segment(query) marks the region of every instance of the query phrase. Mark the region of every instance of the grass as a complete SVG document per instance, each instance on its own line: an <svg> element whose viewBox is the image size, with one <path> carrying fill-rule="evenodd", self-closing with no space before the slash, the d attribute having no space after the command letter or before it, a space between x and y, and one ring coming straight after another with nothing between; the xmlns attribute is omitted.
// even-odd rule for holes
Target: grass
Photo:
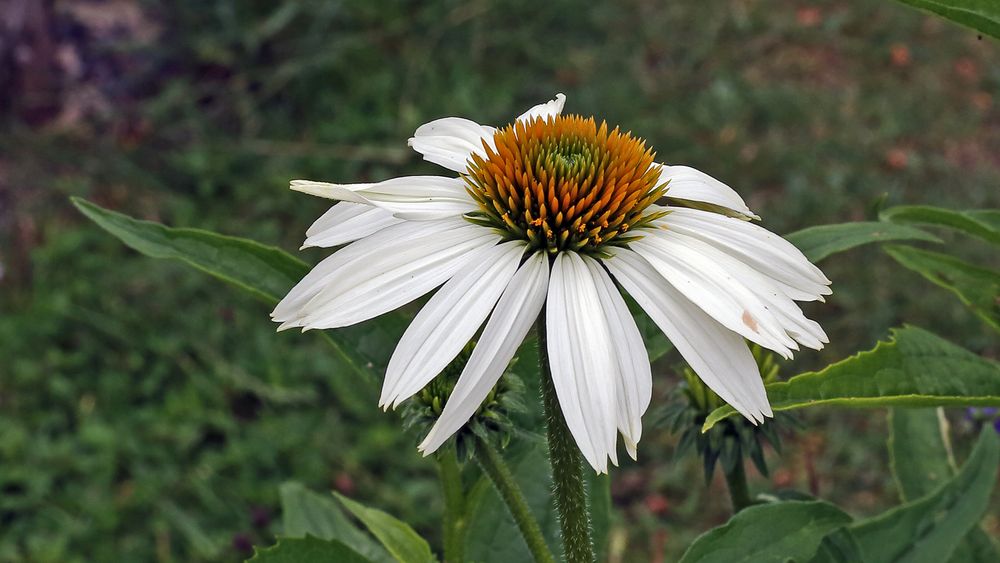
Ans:
<svg viewBox="0 0 1000 563"><path fill-rule="evenodd" d="M267 544L277 531L277 484L291 478L317 489L336 488L412 522L432 538L441 504L432 466L414 452L414 437L400 434L398 417L377 412L373 384L344 380L318 338L274 332L264 306L180 265L153 262L125 249L74 212L66 198L76 194L134 215L178 225L213 229L294 249L326 204L285 189L291 178L358 181L434 171L405 148L405 140L419 123L448 114L497 124L562 90L570 111L601 116L648 139L665 161L694 165L735 186L777 233L812 225L873 217L880 204L923 203L959 208L1000 206L1000 101L1000 49L996 42L890 2L844 1L572 2L268 2L118 1L142 15L107 32L67 6L51 9L51 33L85 65L52 100L61 110L42 123L27 116L31 93L11 82L12 104L0 122L0 359L0 561L224 561L241 559L244 540ZM887 261L877 248L865 248L823 264L836 292L827 305L809 308L832 336L824 352L803 354L784 373L818 366L867 347L903 320L921 325L988 356L1000 355L996 338L950 296ZM624 467L614 481L627 560L662 556L671 561L700 532L726 518L722 483L702 488L697 464L671 460L672 437L650 429L640 464ZM879 411L813 415L756 487L811 487L862 515L896 503L883 453L884 423ZM994 252L955 238L966 258L997 267ZM656 397L664 397L675 379L667 364L658 375ZM303 259L316 262L324 253L308 250Z"/></svg>

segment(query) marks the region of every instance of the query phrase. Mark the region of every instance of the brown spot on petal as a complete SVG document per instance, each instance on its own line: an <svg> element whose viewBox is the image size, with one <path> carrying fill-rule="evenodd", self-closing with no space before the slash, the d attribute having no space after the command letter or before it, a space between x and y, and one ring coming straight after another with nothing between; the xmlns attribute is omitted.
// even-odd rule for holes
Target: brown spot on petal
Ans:
<svg viewBox="0 0 1000 563"><path fill-rule="evenodd" d="M743 323L755 332L759 332L757 322L750 313L751 312L744 310L743 314L741 319Z"/></svg>

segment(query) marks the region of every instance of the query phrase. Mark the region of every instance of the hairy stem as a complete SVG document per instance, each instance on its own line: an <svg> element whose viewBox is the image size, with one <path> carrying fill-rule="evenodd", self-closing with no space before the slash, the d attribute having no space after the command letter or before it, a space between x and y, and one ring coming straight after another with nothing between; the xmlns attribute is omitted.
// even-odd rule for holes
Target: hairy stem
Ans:
<svg viewBox="0 0 1000 563"><path fill-rule="evenodd" d="M538 320L539 351L541 390L546 421L548 445L552 470L555 503L560 523L565 559L567 563L593 563L595 559L584 480L582 470L582 457L565 422L553 384L548 358L544 308Z"/></svg>
<svg viewBox="0 0 1000 563"><path fill-rule="evenodd" d="M554 563L554 558L547 545L538 523L528 506L523 493L515 481L509 468L495 448L482 438L476 437L476 460L493 483L512 515L534 558L537 563Z"/></svg>
<svg viewBox="0 0 1000 563"><path fill-rule="evenodd" d="M464 556L465 514L465 501L460 471L454 446L446 446L436 456L438 464L445 502L445 508L443 525L444 547L444 557L446 563L462 563Z"/></svg>

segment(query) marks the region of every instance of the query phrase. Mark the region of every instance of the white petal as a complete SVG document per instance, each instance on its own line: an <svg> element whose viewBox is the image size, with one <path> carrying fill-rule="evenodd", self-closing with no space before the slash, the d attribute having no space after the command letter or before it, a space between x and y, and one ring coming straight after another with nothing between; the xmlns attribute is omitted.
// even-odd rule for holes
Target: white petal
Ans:
<svg viewBox="0 0 1000 563"><path fill-rule="evenodd" d="M734 256L738 257L759 271L808 295L808 299L796 300L813 300L822 295L830 294L830 280L790 242L758 225L735 218L696 209L665 207L670 213L656 222L669 228L708 242Z"/></svg>
<svg viewBox="0 0 1000 563"><path fill-rule="evenodd" d="M526 242L514 241L491 247L481 251L472 257L468 268L452 277L424 306L402 336L388 364L379 405L386 408L391 404L393 408L420 390L449 364L476 333L517 270Z"/></svg>
<svg viewBox="0 0 1000 563"><path fill-rule="evenodd" d="M693 302L726 327L752 341L777 352L788 359L792 356L791 349L797 345L783 330L779 321L755 292L759 289L751 286L760 276L747 276L741 271L732 271L719 263L724 254L697 240L663 229L643 230L645 237L630 243L630 247L644 258L672 285Z"/></svg>
<svg viewBox="0 0 1000 563"><path fill-rule="evenodd" d="M432 121L419 127L408 141L409 146L423 155L426 160L457 172L466 172L468 159L473 152L484 154L483 142L493 145L494 128L480 125L470 120L456 117L449 117Z"/></svg>
<svg viewBox="0 0 1000 563"><path fill-rule="evenodd" d="M659 183L669 182L665 196L669 198L707 203L723 207L754 219L760 219L747 206L743 199L732 188L710 176L691 167L678 165L672 166L662 165Z"/></svg>
<svg viewBox="0 0 1000 563"><path fill-rule="evenodd" d="M773 416L756 363L742 338L714 320L663 279L655 269L638 254L628 249L621 248L612 250L614 255L604 262L616 279L659 327L705 384L751 421L762 421L764 416Z"/></svg>
<svg viewBox="0 0 1000 563"><path fill-rule="evenodd" d="M443 283L463 267L476 250L494 245L500 238L492 231L457 218L450 218L436 221L420 222L405 222L385 229L349 245L317 265L278 305L271 316L284 327L301 326L307 329L348 326L385 313L413 300Z"/></svg>
<svg viewBox="0 0 1000 563"><path fill-rule="evenodd" d="M435 451L472 416L506 369L528 331L536 320L545 301L549 275L548 259L544 252L536 252L521 266L504 291L453 391L440 417L418 448L425 456Z"/></svg>
<svg viewBox="0 0 1000 563"><path fill-rule="evenodd" d="M316 247L328 248L348 243L373 234L384 228L403 221L395 217L388 210L364 204L348 202L338 202L312 224L306 233L307 237L301 248Z"/></svg>
<svg viewBox="0 0 1000 563"><path fill-rule="evenodd" d="M460 178L449 178L434 176L412 176L395 178L376 183L348 184L340 184L303 180L292 180L291 189L320 197L376 206L388 210L398 218L410 220L431 220L460 215L475 210L478 206L466 190L465 182Z"/></svg>
<svg viewBox="0 0 1000 563"><path fill-rule="evenodd" d="M615 446L617 424L616 411L616 383L614 375L618 368L606 319L604 318L594 278L578 254L571 252L561 252L556 257L550 282L546 313L546 321L550 367L554 385L566 423L585 458L600 473L607 472L608 457L617 465Z"/></svg>
<svg viewBox="0 0 1000 563"><path fill-rule="evenodd" d="M652 386L650 362L639 330L624 300L608 274L594 259L584 256L583 258L595 281L604 316L607 320L612 345L618 366L617 375L617 423L630 456L636 460L636 447L642 433L641 418L648 407L651 399Z"/></svg>
<svg viewBox="0 0 1000 563"><path fill-rule="evenodd" d="M519 116L516 121L527 121L539 117L544 119L561 114L567 97L563 93L558 93L554 99L544 103L536 105L531 108Z"/></svg>
<svg viewBox="0 0 1000 563"><path fill-rule="evenodd" d="M342 274L339 270L346 264L349 264L365 256L391 253L400 242L446 232L456 227L456 222L444 220L431 222L405 222L389 227L349 245L326 258L318 264L288 293L276 307L271 315L274 320L283 322L296 317L303 305L313 298L324 288L329 285L334 277Z"/></svg>
<svg viewBox="0 0 1000 563"><path fill-rule="evenodd" d="M728 273L755 296L774 320L773 325L763 316L750 317L754 319L761 319L764 324L761 328L776 336L785 345L793 349L798 349L794 342L788 342L787 338L819 350L828 339L818 324L806 318L799 307L794 303L788 293L798 291L760 272L744 262L740 256L735 256L716 246L694 237L679 229L668 229L667 233L661 230L653 236L670 239L671 249L676 252L676 245L682 245L699 256ZM779 347L776 351L784 353ZM748 326L746 322L739 326ZM744 322L748 319L740 317ZM735 295L735 291L729 291Z"/></svg>

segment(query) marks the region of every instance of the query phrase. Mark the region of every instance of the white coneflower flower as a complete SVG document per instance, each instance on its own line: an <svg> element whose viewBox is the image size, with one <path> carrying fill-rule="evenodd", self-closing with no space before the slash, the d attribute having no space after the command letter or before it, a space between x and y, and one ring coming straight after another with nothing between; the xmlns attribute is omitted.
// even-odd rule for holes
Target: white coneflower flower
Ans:
<svg viewBox="0 0 1000 563"><path fill-rule="evenodd" d="M544 306L551 374L565 421L585 458L598 472L606 472L608 459L615 463L618 432L633 458L651 393L650 364L638 329L620 292L619 285L646 311L703 381L744 416L756 422L772 414L758 370L744 338L789 358L799 343L819 350L828 339L818 324L806 318L794 301L822 300L831 282L789 242L749 221L756 217L732 188L690 167L659 164L642 140L590 118L561 114L566 97L560 94L553 100L532 108L499 130L454 116L419 126L409 144L427 160L457 173L457 177L413 176L360 185L293 180L292 189L339 201L308 230L305 246L348 245L318 264L277 306L271 316L284 328L334 328L355 324L391 311L441 286L406 330L389 362L379 403L385 408L394 407L420 390L449 364L486 323L439 420L419 447L426 454L434 451L469 419L497 381Z"/></svg>

